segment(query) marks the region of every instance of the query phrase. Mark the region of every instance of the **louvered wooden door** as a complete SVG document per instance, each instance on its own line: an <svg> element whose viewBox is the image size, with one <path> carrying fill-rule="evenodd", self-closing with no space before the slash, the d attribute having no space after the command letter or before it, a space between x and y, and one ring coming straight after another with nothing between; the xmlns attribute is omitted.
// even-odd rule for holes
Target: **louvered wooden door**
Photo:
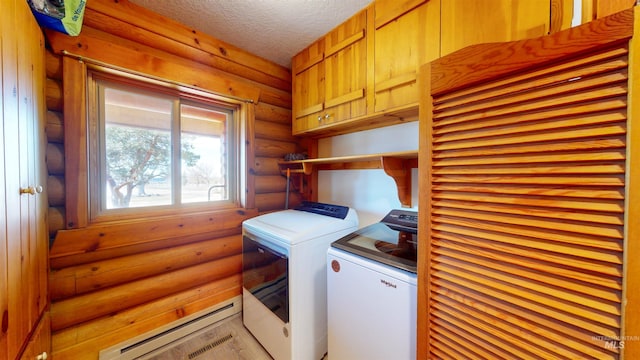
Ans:
<svg viewBox="0 0 640 360"><path fill-rule="evenodd" d="M633 10L629 10L582 26L537 39L506 43L479 45L463 49L423 67L424 90L421 103L419 270L418 355L420 359L599 359L635 358L640 339L636 320L624 321L638 316L637 289L624 289L625 283L637 282L637 250L638 213L629 213L624 203L638 199L631 187L629 166L634 162L627 139L631 137L630 92L630 39L633 34Z"/></svg>

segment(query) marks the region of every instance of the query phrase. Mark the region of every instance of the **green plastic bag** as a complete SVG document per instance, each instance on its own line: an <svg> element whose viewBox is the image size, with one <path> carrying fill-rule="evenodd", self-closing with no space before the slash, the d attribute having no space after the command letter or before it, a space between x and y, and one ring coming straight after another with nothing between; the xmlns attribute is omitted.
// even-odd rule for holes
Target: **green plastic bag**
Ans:
<svg viewBox="0 0 640 360"><path fill-rule="evenodd" d="M35 17L40 25L75 37L80 33L82 25L85 6L87 0L27 0Z"/></svg>

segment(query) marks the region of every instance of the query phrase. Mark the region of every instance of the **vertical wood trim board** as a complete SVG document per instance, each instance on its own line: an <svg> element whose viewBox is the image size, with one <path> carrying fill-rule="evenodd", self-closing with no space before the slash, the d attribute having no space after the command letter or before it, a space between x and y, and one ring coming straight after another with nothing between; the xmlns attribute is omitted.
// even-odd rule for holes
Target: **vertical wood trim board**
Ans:
<svg viewBox="0 0 640 360"><path fill-rule="evenodd" d="M619 359L624 349L616 340L624 333L622 328L625 233L625 196L625 182L627 150L627 102L629 55L628 40L633 28L633 13L629 11L530 42L516 42L490 45L491 55L482 52L482 46L474 47L483 55L456 63L456 53L431 63L431 104L420 104L427 110L425 127L421 127L421 155L429 163L419 170L432 178L420 201L428 212L420 238L426 263L419 276L427 293L420 303L422 318L419 323L419 342L429 342L419 348L419 358L474 359L520 358L525 359ZM479 83L477 73L465 85L465 73L475 69L488 69ZM451 71L455 71L456 87L445 86ZM584 48L585 39L598 46Z"/></svg>

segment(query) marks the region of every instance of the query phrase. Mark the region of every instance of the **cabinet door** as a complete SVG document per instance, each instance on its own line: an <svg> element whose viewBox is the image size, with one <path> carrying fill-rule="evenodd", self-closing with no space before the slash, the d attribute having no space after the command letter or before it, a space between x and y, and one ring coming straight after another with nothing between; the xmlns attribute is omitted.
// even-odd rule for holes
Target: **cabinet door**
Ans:
<svg viewBox="0 0 640 360"><path fill-rule="evenodd" d="M325 92L323 125L341 121L360 116L366 115L367 109L365 90L367 83L367 54L366 37L367 11L365 10L355 15L329 33L325 38Z"/></svg>
<svg viewBox="0 0 640 360"><path fill-rule="evenodd" d="M418 104L418 88L416 83L419 66L424 63L431 61L439 57L440 29L440 0L407 0L403 1L391 0L377 0L375 4L375 61L375 112L387 110L410 104Z"/></svg>
<svg viewBox="0 0 640 360"><path fill-rule="evenodd" d="M441 52L443 56L470 45L493 42L503 42L543 36L548 34L552 0L528 0L524 1L502 0L483 1L475 0L442 0L441 8L442 18L442 35Z"/></svg>
<svg viewBox="0 0 640 360"><path fill-rule="evenodd" d="M325 78L324 55L324 39L321 39L305 49L292 59L293 115L293 133L298 134L318 125L318 118L321 117L324 106L324 82Z"/></svg>

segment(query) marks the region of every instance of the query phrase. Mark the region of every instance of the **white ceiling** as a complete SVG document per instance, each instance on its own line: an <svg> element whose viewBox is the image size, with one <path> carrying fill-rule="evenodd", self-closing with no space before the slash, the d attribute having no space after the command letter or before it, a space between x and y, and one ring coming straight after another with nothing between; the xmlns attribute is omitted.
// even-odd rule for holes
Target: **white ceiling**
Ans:
<svg viewBox="0 0 640 360"><path fill-rule="evenodd" d="M290 61L292 56L369 4L373 0L161 0L129 0L131 2L173 19L187 26L281 65L290 68Z"/></svg>

